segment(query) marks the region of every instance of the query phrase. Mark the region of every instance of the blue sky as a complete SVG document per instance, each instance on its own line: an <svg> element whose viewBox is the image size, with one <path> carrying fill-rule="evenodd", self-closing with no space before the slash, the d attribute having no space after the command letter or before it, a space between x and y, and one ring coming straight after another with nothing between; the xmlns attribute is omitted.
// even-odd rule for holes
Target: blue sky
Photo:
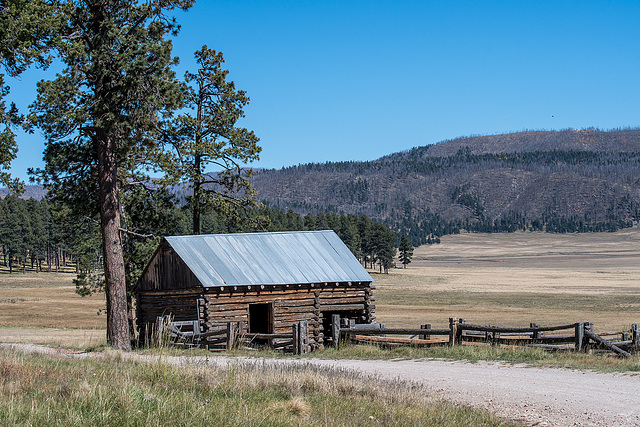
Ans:
<svg viewBox="0 0 640 427"><path fill-rule="evenodd" d="M640 2L634 1L330 1L250 1L200 0L189 12L176 14L183 29L174 42L174 53L181 58L180 76L193 65L193 52L204 44L224 53L231 79L252 98L241 125L255 131L264 150L254 167L275 168L311 162L374 159L390 153L462 136L533 130L594 127L603 129L640 126ZM43 139L38 135L19 135L19 153L11 172L26 180L26 168L42 166ZM35 97L35 81L47 74L33 70L17 81L9 79L13 98L23 110Z"/></svg>

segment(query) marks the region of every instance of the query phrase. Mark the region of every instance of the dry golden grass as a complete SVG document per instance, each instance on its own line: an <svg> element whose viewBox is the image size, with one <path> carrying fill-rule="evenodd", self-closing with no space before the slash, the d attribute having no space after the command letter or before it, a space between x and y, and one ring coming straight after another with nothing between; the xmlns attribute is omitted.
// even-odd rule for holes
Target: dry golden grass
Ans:
<svg viewBox="0 0 640 427"><path fill-rule="evenodd" d="M82 297L75 293L72 281L74 274L38 273L16 274L0 274L0 342L17 342L42 343L76 347L80 346L97 345L105 340L106 318L104 314L98 315L98 311L105 308L104 294Z"/></svg>
<svg viewBox="0 0 640 427"><path fill-rule="evenodd" d="M72 280L77 276L73 273L50 273L44 272L40 273L28 272L24 274L15 270L13 274L9 274L7 268L0 268L0 289L11 288L23 288L27 287L32 288L72 286Z"/></svg>
<svg viewBox="0 0 640 427"><path fill-rule="evenodd" d="M407 269L394 269L387 275L375 274L377 321L402 326L414 326L424 323L444 326L450 317L466 318L469 323L523 326L533 322L546 325L588 321L594 322L598 331L626 328L632 323L640 322L640 230L632 229L613 233L571 234L563 235L541 233L485 234L465 234L443 237L441 245L425 246L416 249L413 261Z"/></svg>
<svg viewBox="0 0 640 427"><path fill-rule="evenodd" d="M417 326L428 322L437 327L446 325L449 317L466 318L469 323L524 326L531 322L547 325L589 321L594 322L598 331L622 329L640 321L640 230L633 229L612 233L573 234L561 235L541 233L485 234L465 234L443 237L440 245L424 246L417 249L409 268L391 270L389 274L375 274L377 320L393 326ZM0 273L0 341L43 343L67 346L93 345L104 340L106 316L96 314L104 305L104 294L83 298L76 294L72 285L73 274L38 273L12 274Z"/></svg>

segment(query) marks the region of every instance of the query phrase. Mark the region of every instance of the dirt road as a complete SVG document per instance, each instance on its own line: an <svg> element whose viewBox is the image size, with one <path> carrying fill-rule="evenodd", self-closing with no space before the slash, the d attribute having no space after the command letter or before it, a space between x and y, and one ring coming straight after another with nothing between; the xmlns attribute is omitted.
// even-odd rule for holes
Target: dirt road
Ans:
<svg viewBox="0 0 640 427"><path fill-rule="evenodd" d="M383 379L401 379L423 384L438 398L487 409L501 416L541 426L640 426L640 375L628 374L606 374L550 368L537 368L489 362L469 363L431 359L386 361L380 360L268 359L269 364L294 364L307 363L351 369L374 375ZM213 366L224 367L236 362L238 358L218 357L176 357L162 356L162 360L175 365L208 363ZM0 348L10 348L76 357L99 357L99 353L67 353L48 347L25 344L0 344ZM144 356L133 353L123 353L124 357L140 359L153 359L156 357ZM245 363L264 363L265 359L241 359Z"/></svg>
<svg viewBox="0 0 640 427"><path fill-rule="evenodd" d="M399 378L424 384L437 395L445 399L487 409L503 417L524 420L529 423L545 426L640 426L640 375L608 374L548 368L533 368L488 362L470 363L436 360L398 361L365 361L347 360L333 361L317 360L313 363L328 364L379 374L381 378Z"/></svg>

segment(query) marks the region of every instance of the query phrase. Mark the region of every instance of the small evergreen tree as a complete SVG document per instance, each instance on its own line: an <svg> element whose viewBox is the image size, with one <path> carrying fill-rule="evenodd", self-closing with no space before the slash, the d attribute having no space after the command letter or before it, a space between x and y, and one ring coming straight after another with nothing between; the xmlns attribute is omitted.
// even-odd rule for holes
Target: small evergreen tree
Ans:
<svg viewBox="0 0 640 427"><path fill-rule="evenodd" d="M399 251L399 258L401 263L403 264L404 268L411 262L413 255L413 248L409 239L404 233L400 240L400 244L398 249Z"/></svg>
<svg viewBox="0 0 640 427"><path fill-rule="evenodd" d="M373 254L372 263L378 262L380 267L380 272L384 271L386 274L393 265L393 259L396 254L395 244L397 240L397 237L394 232L384 225L379 223L373 223L371 228L369 241L371 246L370 248Z"/></svg>

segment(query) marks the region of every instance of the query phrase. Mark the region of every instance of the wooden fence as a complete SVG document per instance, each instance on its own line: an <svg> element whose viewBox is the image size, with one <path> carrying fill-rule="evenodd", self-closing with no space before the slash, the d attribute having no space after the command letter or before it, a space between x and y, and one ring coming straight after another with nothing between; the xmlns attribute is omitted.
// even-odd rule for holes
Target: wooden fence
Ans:
<svg viewBox="0 0 640 427"><path fill-rule="evenodd" d="M630 357L631 353L640 350L640 337L637 324L633 324L629 331L594 333L593 323L585 322L554 326L541 326L531 323L529 327L523 328L501 327L489 325L482 326L467 323L465 319L449 318L449 328L436 329L427 323L416 329L406 328L387 328L385 324L355 324L354 319L341 319L338 314L334 314L331 319L332 328L329 342L337 347L343 341L391 346L411 345L409 346L458 345L468 344L497 346L504 345L520 345L538 347L548 350L573 350L579 352L599 350L611 351L623 357ZM203 332L198 321L174 322L168 317L157 317L156 334L158 342L165 342L175 346L194 346L205 347L211 350L230 350L236 348L268 347L296 354L304 354L310 352L308 324L306 320L294 323L290 333L269 334L247 332L246 322L228 322L226 326Z"/></svg>
<svg viewBox="0 0 640 427"><path fill-rule="evenodd" d="M485 326L468 324L465 319L449 318L449 328L435 329L428 324L422 325L420 329L400 328L388 328L383 324L360 325L348 324L335 317L333 321L332 339L335 346L344 340L361 343L369 343L388 346L408 345L417 346L447 345L452 346L470 343L496 346L505 345L522 345L538 347L548 350L571 350L585 352L598 349L610 351L624 357L631 357L630 352L640 350L640 338L637 324L633 324L629 331L613 332L596 334L593 330L593 323L587 322L553 326L541 326L531 323L529 328L512 328L487 325ZM407 335L407 338L388 337L388 335Z"/></svg>
<svg viewBox="0 0 640 427"><path fill-rule="evenodd" d="M158 343L166 343L173 346L190 347L203 347L213 351L220 350L229 350L242 347L249 348L268 347L296 354L304 354L310 352L308 325L306 320L298 322L292 325L292 332L275 334L263 333L255 333L247 332L246 322L228 322L225 327L218 328L204 332L201 331L200 321L189 321L175 322L168 316L157 317L156 326L156 339Z"/></svg>

